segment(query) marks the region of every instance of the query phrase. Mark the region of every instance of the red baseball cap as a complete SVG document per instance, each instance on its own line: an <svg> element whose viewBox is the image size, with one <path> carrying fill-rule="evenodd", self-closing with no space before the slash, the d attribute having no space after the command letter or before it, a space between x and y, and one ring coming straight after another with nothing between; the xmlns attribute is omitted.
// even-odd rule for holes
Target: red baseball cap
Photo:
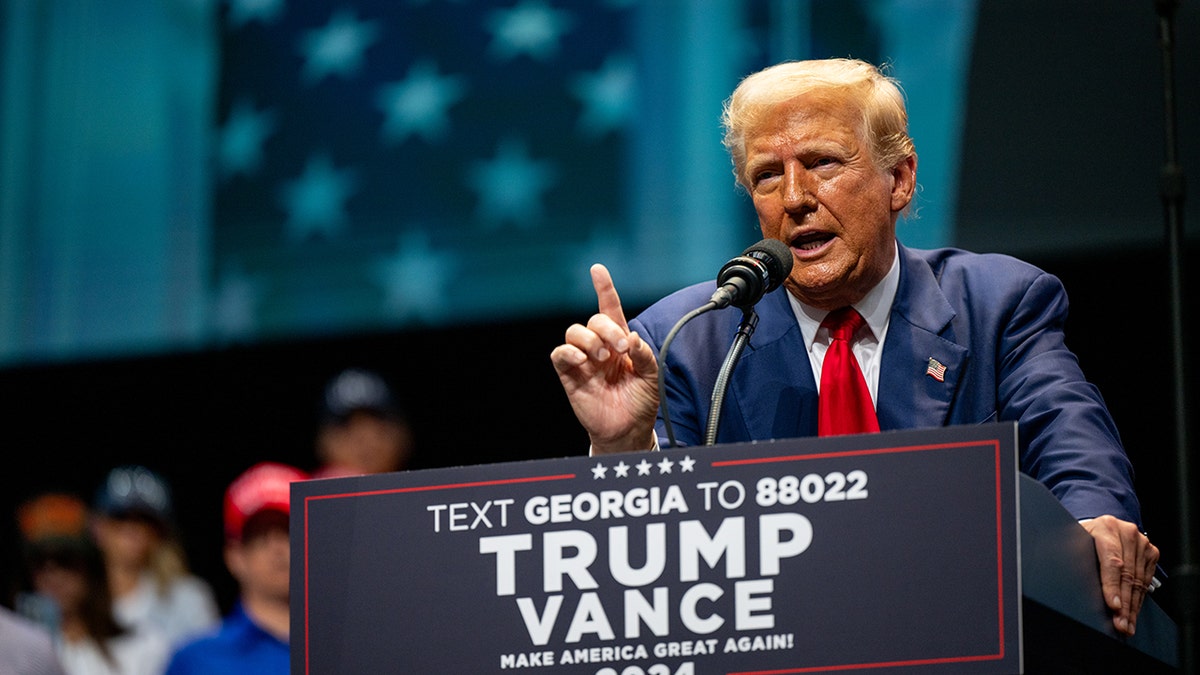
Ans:
<svg viewBox="0 0 1200 675"><path fill-rule="evenodd" d="M225 531L228 539L241 540L246 521L258 513L268 510L278 511L286 515L290 510L290 483L297 481L307 480L309 476L298 468L274 462L263 462L253 466L234 480L226 491L224 507Z"/></svg>

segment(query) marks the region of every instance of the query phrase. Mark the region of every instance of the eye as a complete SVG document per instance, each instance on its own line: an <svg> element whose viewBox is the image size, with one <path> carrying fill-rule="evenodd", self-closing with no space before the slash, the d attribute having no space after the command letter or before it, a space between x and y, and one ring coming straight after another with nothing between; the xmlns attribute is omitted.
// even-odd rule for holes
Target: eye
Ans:
<svg viewBox="0 0 1200 675"><path fill-rule="evenodd" d="M752 184L756 186L760 185L781 175L779 171L775 169L761 169L752 174Z"/></svg>

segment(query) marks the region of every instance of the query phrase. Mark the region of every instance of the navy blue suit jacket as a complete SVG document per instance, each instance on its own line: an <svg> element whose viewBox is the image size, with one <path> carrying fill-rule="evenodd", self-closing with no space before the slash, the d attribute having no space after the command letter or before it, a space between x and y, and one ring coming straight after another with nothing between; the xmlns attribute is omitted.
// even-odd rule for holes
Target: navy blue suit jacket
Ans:
<svg viewBox="0 0 1200 675"><path fill-rule="evenodd" d="M1019 423L1020 469L1046 485L1077 519L1109 514L1140 524L1139 506L1132 486L1132 469L1098 390L1085 380L1074 354L1065 347L1063 329L1069 303L1059 279L1010 256L971 253L955 249L919 250L900 247L900 279L884 344L877 398L877 415L882 431L1014 420ZM817 388L799 326L784 289L766 295L756 306L760 321L730 381L721 416L718 443L814 436L817 432ZM715 379L736 332L742 311L731 308L706 313L686 325L671 343L666 378L668 406L675 438L681 444L702 444ZM706 303L715 289L714 281L687 287L657 302L629 324L658 351L669 330L683 314ZM942 382L926 373L930 357L947 366ZM657 435L666 435L660 418Z"/></svg>

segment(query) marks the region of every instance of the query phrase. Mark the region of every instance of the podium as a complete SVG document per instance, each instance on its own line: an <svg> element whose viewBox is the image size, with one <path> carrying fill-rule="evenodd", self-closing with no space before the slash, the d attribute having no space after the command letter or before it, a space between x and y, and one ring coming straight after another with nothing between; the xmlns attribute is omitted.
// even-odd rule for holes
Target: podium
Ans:
<svg viewBox="0 0 1200 675"><path fill-rule="evenodd" d="M842 437L764 442L594 458L577 457L302 482L292 485L292 673L576 673L592 675L754 675L827 672L1032 673L1110 672L1116 665L1137 673L1172 672L1176 656L1176 626L1147 598L1133 639L1118 637L1102 601L1092 540L1044 487L1016 471L1016 425L1006 423Z"/></svg>
<svg viewBox="0 0 1200 675"><path fill-rule="evenodd" d="M1025 641L1027 673L1100 673L1104 672L1163 673L1176 672L1178 651L1176 626L1149 595L1139 614L1136 634L1130 638L1120 638L1114 630L1102 598L1096 591L1100 583L1092 539L1065 510L1045 487L1022 473L1020 480L1021 555L1024 631L1030 638Z"/></svg>

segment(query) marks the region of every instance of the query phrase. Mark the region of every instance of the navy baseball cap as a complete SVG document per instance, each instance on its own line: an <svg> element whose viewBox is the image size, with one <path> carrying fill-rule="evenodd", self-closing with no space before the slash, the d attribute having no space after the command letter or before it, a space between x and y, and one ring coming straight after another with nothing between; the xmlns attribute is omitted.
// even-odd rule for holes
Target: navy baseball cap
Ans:
<svg viewBox="0 0 1200 675"><path fill-rule="evenodd" d="M351 368L343 371L329 381L325 389L321 407L322 420L326 422L343 422L353 413L359 411L366 411L383 417L397 419L401 417L401 410L387 382L379 374L369 370L358 368Z"/></svg>
<svg viewBox="0 0 1200 675"><path fill-rule="evenodd" d="M143 466L123 466L112 469L97 492L94 508L96 512L115 518L125 518L142 517L167 527L172 521L172 511L171 496L168 484L160 475Z"/></svg>

